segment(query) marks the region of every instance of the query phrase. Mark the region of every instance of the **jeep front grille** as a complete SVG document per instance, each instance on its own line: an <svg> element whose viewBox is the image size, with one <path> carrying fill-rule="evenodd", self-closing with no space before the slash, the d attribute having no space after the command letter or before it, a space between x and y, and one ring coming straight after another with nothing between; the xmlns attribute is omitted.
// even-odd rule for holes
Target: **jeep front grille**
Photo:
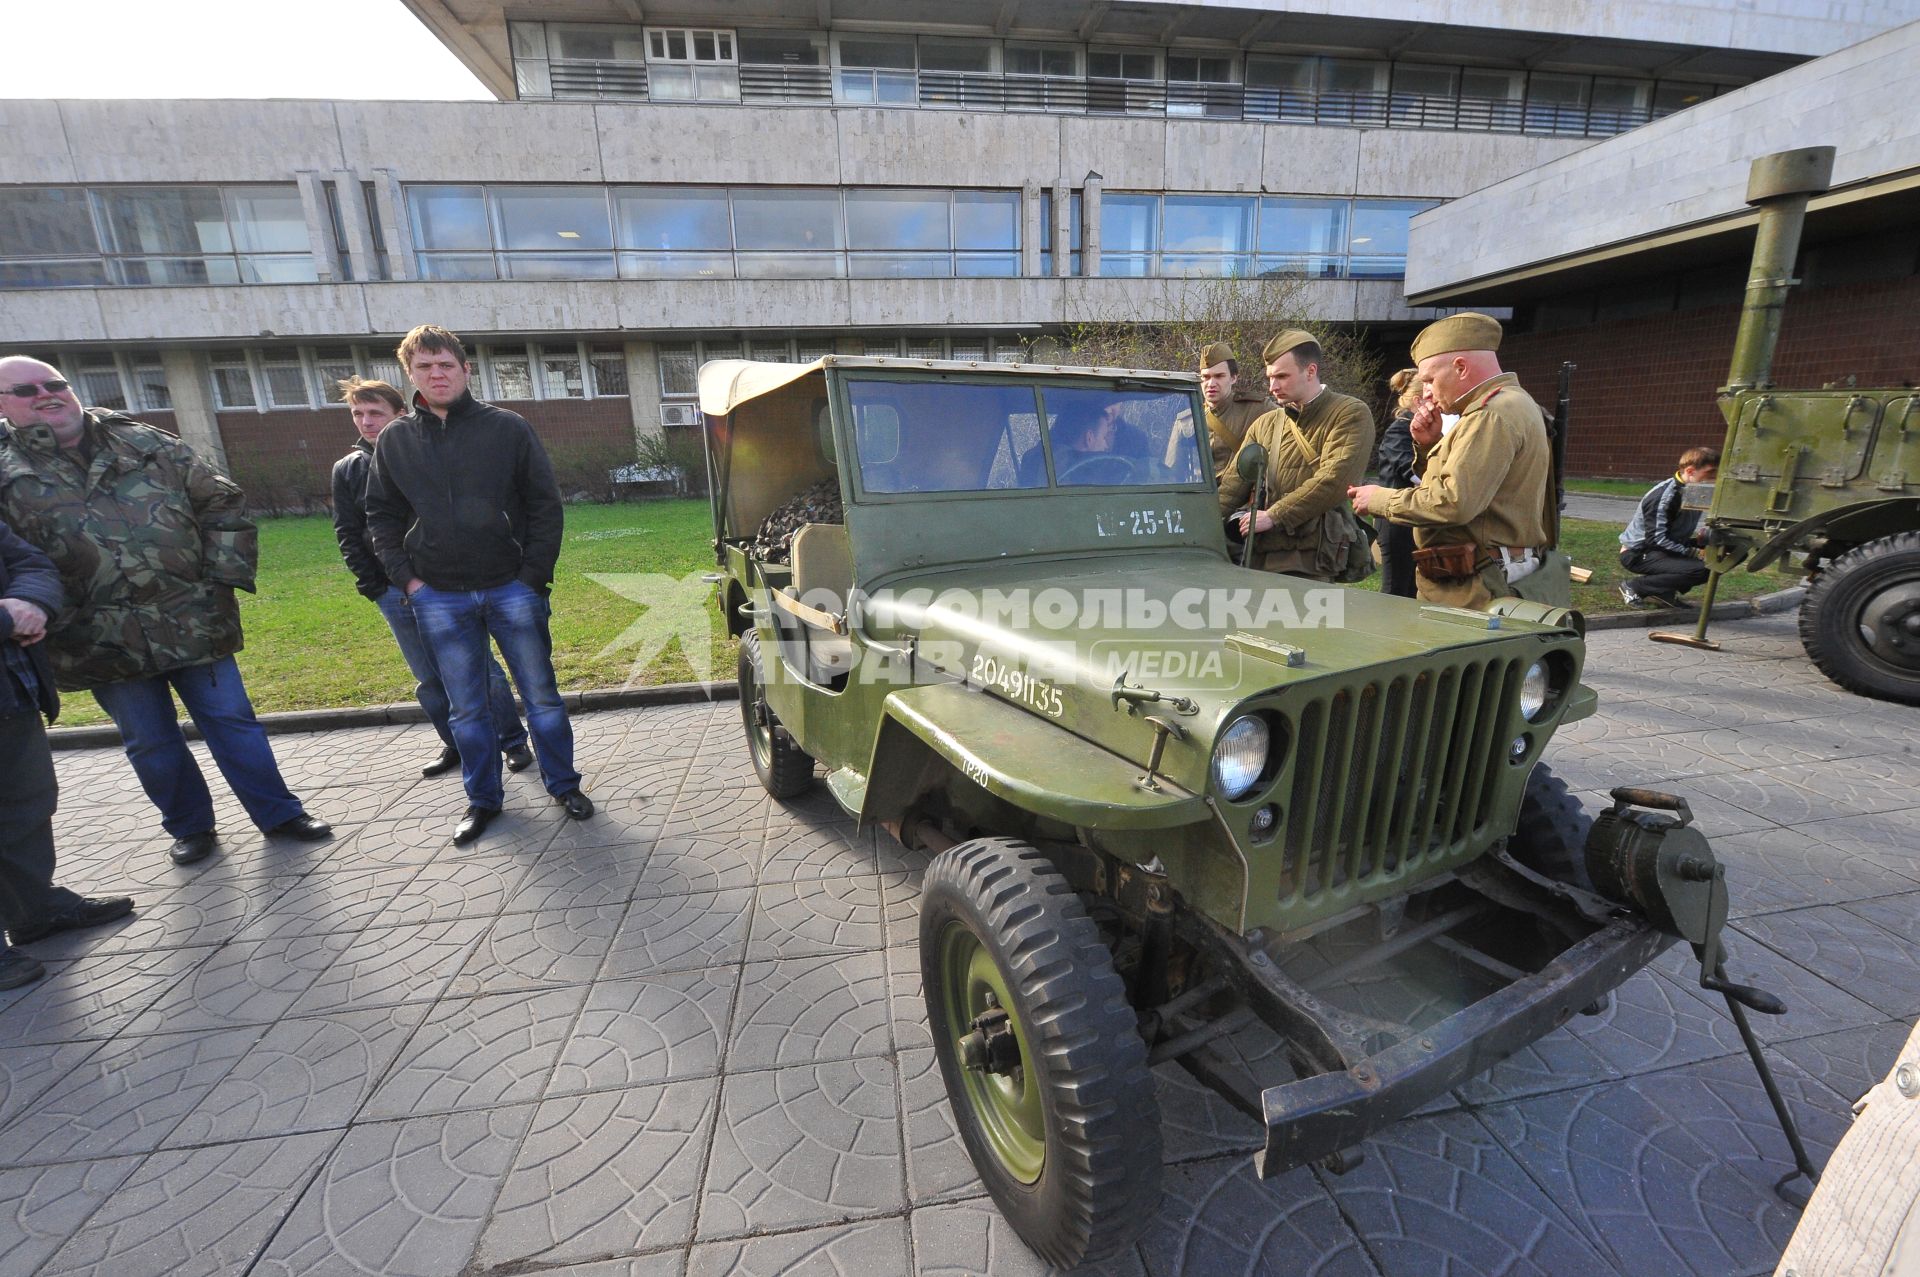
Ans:
<svg viewBox="0 0 1920 1277"><path fill-rule="evenodd" d="M1476 660L1333 690L1288 709L1292 775L1279 791L1288 795L1282 821L1280 900L1309 899L1331 889L1410 871L1481 839L1509 745L1508 732L1525 664L1516 658Z"/></svg>

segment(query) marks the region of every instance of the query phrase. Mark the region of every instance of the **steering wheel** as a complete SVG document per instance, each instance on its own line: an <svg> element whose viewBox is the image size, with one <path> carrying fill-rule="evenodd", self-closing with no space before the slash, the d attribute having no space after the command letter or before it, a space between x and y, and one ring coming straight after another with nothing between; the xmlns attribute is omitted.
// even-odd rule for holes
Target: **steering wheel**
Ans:
<svg viewBox="0 0 1920 1277"><path fill-rule="evenodd" d="M1101 453L1087 456L1069 465L1057 478L1060 484L1078 483L1093 486L1114 486L1134 482L1138 475L1135 463L1127 457L1110 453Z"/></svg>

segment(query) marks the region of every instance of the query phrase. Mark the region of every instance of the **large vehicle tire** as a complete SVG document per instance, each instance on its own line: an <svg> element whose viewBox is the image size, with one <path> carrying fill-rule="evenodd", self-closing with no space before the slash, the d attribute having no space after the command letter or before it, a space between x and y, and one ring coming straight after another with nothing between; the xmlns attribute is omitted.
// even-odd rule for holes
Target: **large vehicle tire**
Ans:
<svg viewBox="0 0 1920 1277"><path fill-rule="evenodd" d="M938 855L926 872L920 922L920 952L929 1023L956 1123L974 1165L1000 1210L1027 1244L1049 1263L1063 1268L1112 1255L1136 1237L1158 1202L1162 1143L1154 1084L1135 1014L1099 933L1073 889L1042 852L1016 839L982 838L957 845ZM995 1024L994 1047L982 1061L982 1017Z"/></svg>
<svg viewBox="0 0 1920 1277"><path fill-rule="evenodd" d="M766 701L763 659L757 632L749 630L740 637L738 665L739 697L745 733L754 769L764 788L775 798L790 798L805 790L813 782L814 762L780 727L779 720Z"/></svg>
<svg viewBox="0 0 1920 1277"><path fill-rule="evenodd" d="M1799 613L1799 634L1806 652L1823 674L1839 685L1862 696L1920 706L1920 532L1903 532L1858 546L1826 564L1810 588Z"/></svg>
<svg viewBox="0 0 1920 1277"><path fill-rule="evenodd" d="M1595 889L1585 861L1585 844L1593 823L1579 799L1545 763L1539 763L1528 776L1515 832L1508 842L1509 853L1523 865L1547 877L1591 891Z"/></svg>

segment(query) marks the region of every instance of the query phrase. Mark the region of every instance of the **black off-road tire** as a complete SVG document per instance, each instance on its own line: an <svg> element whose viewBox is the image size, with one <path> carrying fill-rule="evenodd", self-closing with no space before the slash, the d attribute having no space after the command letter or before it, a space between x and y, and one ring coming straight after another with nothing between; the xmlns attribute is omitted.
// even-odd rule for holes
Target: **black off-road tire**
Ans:
<svg viewBox="0 0 1920 1277"><path fill-rule="evenodd" d="M1585 861L1585 844L1593 823L1578 797L1542 762L1530 772L1522 799L1516 830L1508 842L1508 851L1519 863L1550 878L1590 891L1595 889Z"/></svg>
<svg viewBox="0 0 1920 1277"><path fill-rule="evenodd" d="M798 795L811 785L814 775L814 760L793 742L764 698L764 668L758 633L749 629L740 638L738 664L739 693L744 731L754 769L764 788L775 798L784 799Z"/></svg>
<svg viewBox="0 0 1920 1277"><path fill-rule="evenodd" d="M1915 628L1920 612L1920 532L1903 532L1855 547L1827 563L1812 583L1798 613L1799 635L1806 652L1822 673L1840 686L1861 696L1920 706L1920 629Z"/></svg>
<svg viewBox="0 0 1920 1277"><path fill-rule="evenodd" d="M1062 1268L1111 1256L1139 1234L1159 1200L1162 1143L1155 1089L1134 1012L1104 942L1076 893L1042 851L1016 839L982 838L957 845L938 855L926 872L920 922L921 960L930 1027L955 1118L968 1152L999 1209L1027 1244L1046 1261ZM1021 1033L1021 1072L1008 1082L1037 1089L1042 1128L1038 1173L1026 1183L995 1150L949 1025L965 1022L983 1006L969 994L969 982L946 967L957 950L991 962ZM962 1013L949 1020L949 1005L957 1001ZM977 1085L997 1080L973 1071Z"/></svg>

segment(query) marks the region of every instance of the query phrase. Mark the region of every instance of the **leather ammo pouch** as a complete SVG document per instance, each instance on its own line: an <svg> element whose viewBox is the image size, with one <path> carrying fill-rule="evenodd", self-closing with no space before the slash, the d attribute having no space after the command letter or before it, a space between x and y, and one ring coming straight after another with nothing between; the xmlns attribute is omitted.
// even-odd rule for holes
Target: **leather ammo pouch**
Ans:
<svg viewBox="0 0 1920 1277"><path fill-rule="evenodd" d="M1412 564L1419 575L1435 581L1458 581L1475 575L1479 557L1479 547L1471 541L1433 546L1412 551Z"/></svg>

